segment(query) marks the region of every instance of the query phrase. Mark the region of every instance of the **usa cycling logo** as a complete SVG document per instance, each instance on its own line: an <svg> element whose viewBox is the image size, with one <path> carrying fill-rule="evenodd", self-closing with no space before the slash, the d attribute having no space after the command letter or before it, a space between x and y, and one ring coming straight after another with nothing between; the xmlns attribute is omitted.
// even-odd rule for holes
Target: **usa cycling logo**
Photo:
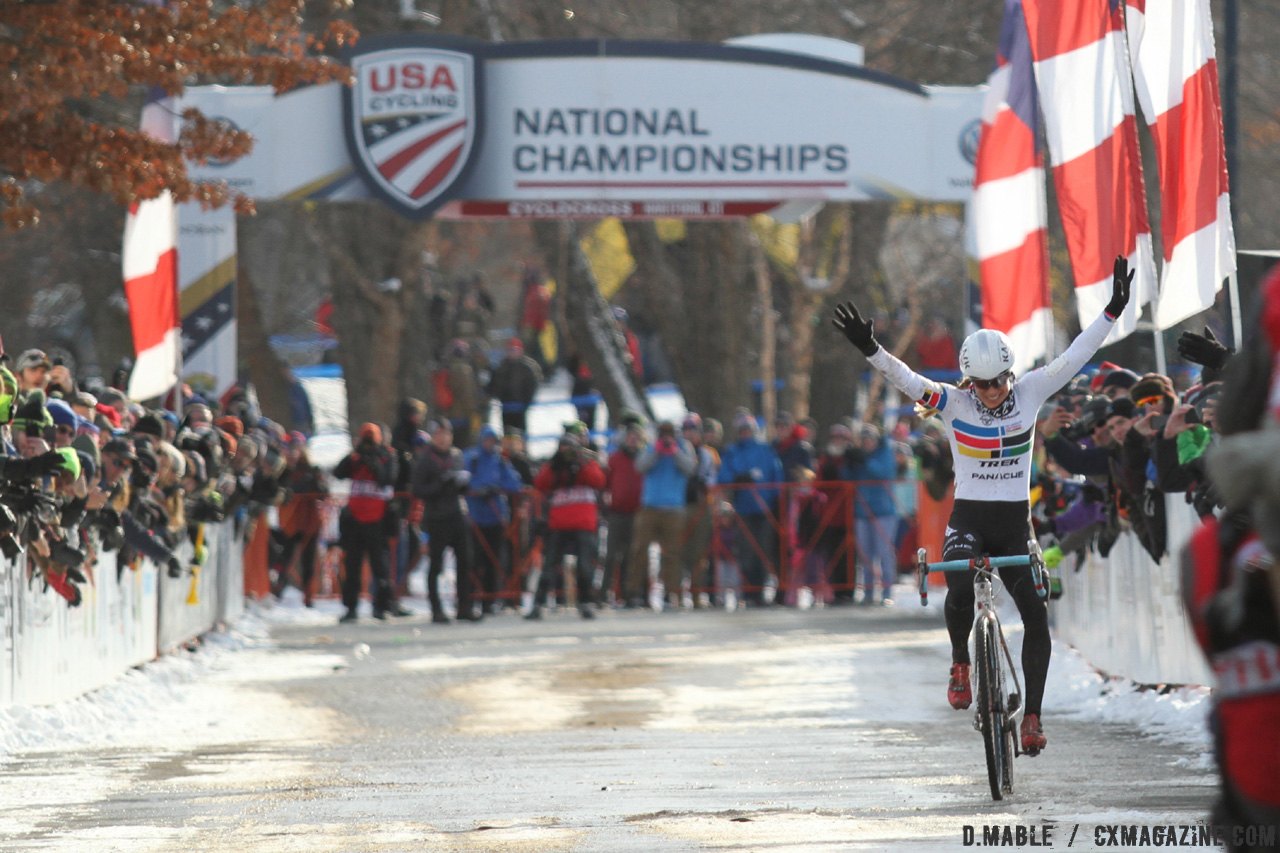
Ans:
<svg viewBox="0 0 1280 853"><path fill-rule="evenodd" d="M346 93L347 136L353 160L366 180L379 195L401 213L416 218L424 218L449 197L449 193L465 175L472 151L476 150L479 135L478 68L476 57L466 52L426 46L403 46L361 51L350 58L355 83Z"/></svg>

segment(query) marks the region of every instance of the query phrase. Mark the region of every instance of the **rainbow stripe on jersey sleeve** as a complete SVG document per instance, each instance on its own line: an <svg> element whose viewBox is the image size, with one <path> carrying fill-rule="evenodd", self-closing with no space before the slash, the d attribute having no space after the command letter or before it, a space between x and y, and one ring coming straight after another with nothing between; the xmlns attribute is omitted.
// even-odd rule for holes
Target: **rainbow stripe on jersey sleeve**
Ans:
<svg viewBox="0 0 1280 853"><path fill-rule="evenodd" d="M931 385L927 385L925 390L918 400L919 403L928 409L941 410L945 408L947 397L946 390L938 386Z"/></svg>
<svg viewBox="0 0 1280 853"><path fill-rule="evenodd" d="M1008 427L997 426L987 427L971 424L956 418L952 423L958 451L962 456L979 459L997 459L1014 457L1024 455L1030 451L1033 438L1033 427L1013 433Z"/></svg>

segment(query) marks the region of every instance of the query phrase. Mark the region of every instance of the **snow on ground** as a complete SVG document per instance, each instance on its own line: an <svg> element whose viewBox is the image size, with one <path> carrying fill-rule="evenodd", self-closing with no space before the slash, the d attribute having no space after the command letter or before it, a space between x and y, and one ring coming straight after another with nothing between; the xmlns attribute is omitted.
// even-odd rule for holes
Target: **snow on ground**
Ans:
<svg viewBox="0 0 1280 853"><path fill-rule="evenodd" d="M111 684L73 700L47 706L11 706L0 708L0 754L79 747L111 747L140 743L181 745L192 729L217 730L219 737L235 741L252 734L244 729L248 722L261 717L273 700L269 693L238 694L219 684L222 674L237 670L237 680L244 682L244 669L252 667L254 680L264 681L317 668L323 670L342 663L343 657L282 652L274 648L268 636L268 623L259 614L257 606L253 606L226 630L208 633L199 643L127 672ZM254 705L255 714L232 713L231 708L242 708L245 702Z"/></svg>
<svg viewBox="0 0 1280 853"><path fill-rule="evenodd" d="M308 445L312 460L321 467L330 469L349 452L351 448L346 412L346 393L344 379L325 376L304 378L303 383L313 408L316 432ZM556 443L565 423L578 419L578 412L571 400L571 376L561 368L540 386L527 416L528 430L527 450L533 459L547 458L555 451ZM647 398L656 419L677 421L684 416L686 408L682 395L674 385L660 384L647 388ZM597 408L595 423L590 425L599 442L606 443L609 418L607 407L602 403ZM500 409L495 400L491 407L488 422L497 427L501 424Z"/></svg>
<svg viewBox="0 0 1280 853"><path fill-rule="evenodd" d="M254 680L267 681L275 674L297 677L301 667L326 670L347 665L345 655L286 652L273 648L268 631L272 624L334 626L343 609L339 601L319 599L314 608L304 608L299 594L291 588L280 602L250 603L247 612L225 631L210 633L194 651L181 651L126 673L115 683L85 696L52 706L0 708L0 755L77 746L108 747L155 739L157 720L183 720L170 734L181 740L183 730L221 726L223 720L247 716L225 713L229 702L261 702L264 694L235 699L218 683L233 670L241 681L247 668L252 668ZM1045 714L1101 723L1125 723L1188 748L1188 767L1209 767L1211 744L1207 726L1208 688L1180 688L1163 692L1100 676L1077 652L1061 643L1055 643L1046 695ZM896 600L902 612L918 614L922 623L941 624L941 591L930 596L930 607L920 608L913 588L900 584ZM899 658L892 668L919 666L911 650L920 644L905 634L875 655L880 660ZM1000 613L1015 661L1019 659L1022 633L1015 610ZM403 602L416 613L429 613L422 596L422 571L410 575L411 596ZM349 652L357 658L369 651L356 646ZM361 602L361 618L369 616L368 602ZM240 737L244 733L227 731L226 737ZM930 639L942 651L944 643Z"/></svg>

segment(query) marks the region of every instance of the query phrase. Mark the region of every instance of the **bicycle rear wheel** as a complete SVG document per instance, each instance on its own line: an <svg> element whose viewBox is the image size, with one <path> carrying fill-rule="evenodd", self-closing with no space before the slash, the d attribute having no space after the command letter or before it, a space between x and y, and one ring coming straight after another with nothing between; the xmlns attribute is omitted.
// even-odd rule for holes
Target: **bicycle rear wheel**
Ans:
<svg viewBox="0 0 1280 853"><path fill-rule="evenodd" d="M979 724L982 730L989 783L993 800L1001 801L1006 790L1011 790L1011 774L1006 782L1006 772L1011 770L1011 755L1007 755L1009 744L1007 737L1003 680L999 657L1001 653L996 626L993 620L983 619L979 625L975 639L975 671L977 683Z"/></svg>

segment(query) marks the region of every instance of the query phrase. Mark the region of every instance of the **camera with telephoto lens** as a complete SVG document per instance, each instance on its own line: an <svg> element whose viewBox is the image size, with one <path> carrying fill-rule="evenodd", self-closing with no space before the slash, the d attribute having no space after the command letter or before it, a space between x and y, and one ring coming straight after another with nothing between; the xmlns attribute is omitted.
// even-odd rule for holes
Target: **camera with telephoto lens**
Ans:
<svg viewBox="0 0 1280 853"><path fill-rule="evenodd" d="M1061 428L1058 434L1071 441L1079 441L1089 437L1091 435L1095 425L1095 420L1088 418L1080 418Z"/></svg>
<svg viewBox="0 0 1280 853"><path fill-rule="evenodd" d="M36 484L29 482L8 482L0 492L0 503L12 510L14 514L33 518L44 525L57 524L61 518L57 504L52 497L44 492Z"/></svg>
<svg viewBox="0 0 1280 853"><path fill-rule="evenodd" d="M24 551L16 536L18 528L18 521L12 510L4 504L0 504L0 551L7 560L11 561L16 560Z"/></svg>

